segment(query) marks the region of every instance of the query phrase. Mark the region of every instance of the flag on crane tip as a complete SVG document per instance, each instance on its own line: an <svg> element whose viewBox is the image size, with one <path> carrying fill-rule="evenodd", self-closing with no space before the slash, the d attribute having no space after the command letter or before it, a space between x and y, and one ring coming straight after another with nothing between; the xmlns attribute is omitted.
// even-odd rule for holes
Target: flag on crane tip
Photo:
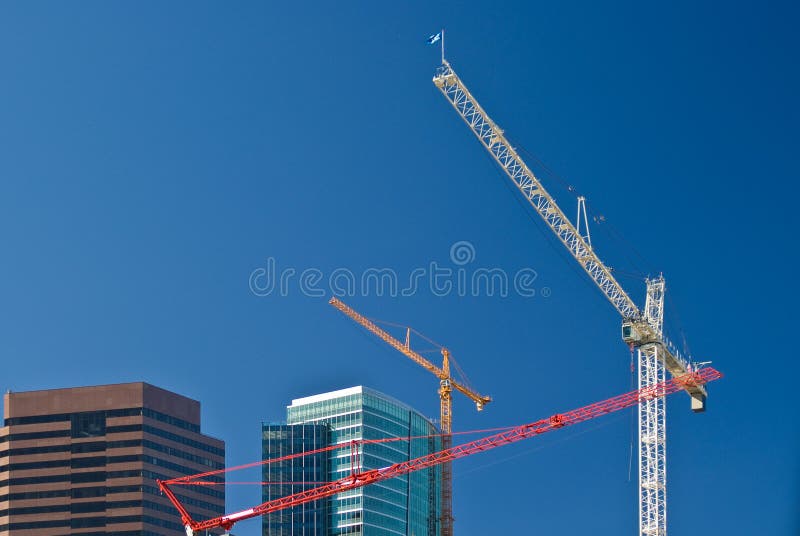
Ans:
<svg viewBox="0 0 800 536"><path fill-rule="evenodd" d="M441 32L429 36L426 40L428 44L434 44L440 40L442 35Z"/></svg>

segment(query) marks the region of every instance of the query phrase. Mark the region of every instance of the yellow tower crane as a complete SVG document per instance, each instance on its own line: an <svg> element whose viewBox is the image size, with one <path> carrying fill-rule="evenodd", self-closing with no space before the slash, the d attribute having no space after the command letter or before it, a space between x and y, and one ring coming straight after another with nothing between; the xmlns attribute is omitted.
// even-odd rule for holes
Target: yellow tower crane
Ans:
<svg viewBox="0 0 800 536"><path fill-rule="evenodd" d="M441 348L442 358L442 367L438 367L410 348L410 328L407 328L405 344L378 326L372 321L360 314L335 297L328 302L333 306L369 331L406 356L439 378L440 416L440 424L442 435L442 449L449 449L452 445L452 405L451 394L453 388L460 392L475 402L478 411L482 411L485 404L491 402L491 397L478 394L472 389L454 380L450 373L450 365L451 357L449 351L445 348ZM442 536L452 536L453 532L452 499L452 469L450 461L442 464L441 501L441 513L440 524Z"/></svg>

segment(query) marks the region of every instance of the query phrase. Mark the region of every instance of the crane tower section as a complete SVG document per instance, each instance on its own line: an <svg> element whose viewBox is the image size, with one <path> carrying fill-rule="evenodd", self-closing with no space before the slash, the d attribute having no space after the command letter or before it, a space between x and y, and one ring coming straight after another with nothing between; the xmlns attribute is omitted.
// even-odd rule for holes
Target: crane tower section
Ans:
<svg viewBox="0 0 800 536"><path fill-rule="evenodd" d="M640 534L647 536L666 536L666 506L667 502L666 477L666 399L662 396L641 401L638 407L639 475L639 508ZM651 386L662 386L666 380L665 366L659 356L661 349L656 343L648 343L637 348L638 378L638 389L645 389ZM662 336L663 324L665 281L662 276L654 279L648 279L645 309L646 320L657 330L658 335Z"/></svg>

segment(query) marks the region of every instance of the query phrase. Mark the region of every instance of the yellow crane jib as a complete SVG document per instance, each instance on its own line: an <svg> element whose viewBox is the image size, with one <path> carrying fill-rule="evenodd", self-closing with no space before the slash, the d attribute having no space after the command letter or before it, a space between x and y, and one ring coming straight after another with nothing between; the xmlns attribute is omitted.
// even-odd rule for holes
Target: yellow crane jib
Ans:
<svg viewBox="0 0 800 536"><path fill-rule="evenodd" d="M360 325L409 358L433 374L439 379L440 416L440 424L442 435L442 444L445 449L452 447L452 389L457 390L475 403L478 411L482 411L483 407L492 401L491 397L479 394L469 387L453 379L450 372L451 354L446 348L441 348L442 358L442 366L438 367L417 352L412 349L410 343L410 328L407 329L405 342L401 342L370 320L359 313L337 298L333 297L328 303ZM452 468L450 462L444 462L442 466L441 507L440 527L442 536L452 536L453 532L452 499Z"/></svg>

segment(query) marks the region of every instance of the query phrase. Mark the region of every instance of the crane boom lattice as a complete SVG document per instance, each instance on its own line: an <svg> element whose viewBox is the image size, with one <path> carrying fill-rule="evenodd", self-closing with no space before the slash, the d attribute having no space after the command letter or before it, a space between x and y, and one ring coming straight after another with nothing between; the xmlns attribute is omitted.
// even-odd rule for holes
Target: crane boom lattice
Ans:
<svg viewBox="0 0 800 536"><path fill-rule="evenodd" d="M378 469L353 474L335 481L314 488L262 503L254 507L203 521L194 520L171 490L171 486L182 485L205 485L209 482L194 479L217 472L206 473L157 482L160 488L175 506L181 515L189 536L204 530L209 530L221 527L230 530L237 522L299 505L445 463L474 454L526 439L622 410L643 402L668 395L683 389L690 385L701 385L721 378L722 374L710 367L696 372L673 378L668 381L613 397L606 400L543 419L417 458ZM342 445L345 449L351 445Z"/></svg>
<svg viewBox="0 0 800 536"><path fill-rule="evenodd" d="M452 389L454 388L475 402L478 411L482 410L485 404L491 401L490 397L479 394L469 387L453 379L450 372L451 355L446 348L442 348L442 368L438 367L425 358L410 347L410 329L404 343L395 338L366 317L356 311L340 300L334 297L328 302L334 307L357 323L436 376L440 382L438 393L440 398L440 422L442 446L445 451L452 445ZM442 466L440 531L441 536L452 536L454 519L452 513L452 469L449 462L444 462Z"/></svg>
<svg viewBox="0 0 800 536"><path fill-rule="evenodd" d="M433 80L435 84L456 110L487 150L550 228L580 264L622 316L627 319L638 319L642 316L634 302L616 280L609 269L602 263L586 240L569 220L540 182L504 136L503 130L498 127L485 112L453 70L446 60L438 70Z"/></svg>
<svg viewBox="0 0 800 536"><path fill-rule="evenodd" d="M665 287L663 277L648 281L645 312L641 312L591 246L584 198L580 197L576 225L572 224L504 135L503 131L486 113L457 75L449 63L444 58L433 79L434 83L513 183L623 318L623 340L638 351L638 383L641 388L658 384L665 378L665 370L676 377L692 371L689 361L670 348L663 338L663 299ZM663 400L654 400L639 407L639 491L640 535L666 536L666 433L665 406ZM704 411L707 393L702 385L687 385L686 390L690 396L692 409L697 412ZM580 230L581 209L586 229L583 235Z"/></svg>

